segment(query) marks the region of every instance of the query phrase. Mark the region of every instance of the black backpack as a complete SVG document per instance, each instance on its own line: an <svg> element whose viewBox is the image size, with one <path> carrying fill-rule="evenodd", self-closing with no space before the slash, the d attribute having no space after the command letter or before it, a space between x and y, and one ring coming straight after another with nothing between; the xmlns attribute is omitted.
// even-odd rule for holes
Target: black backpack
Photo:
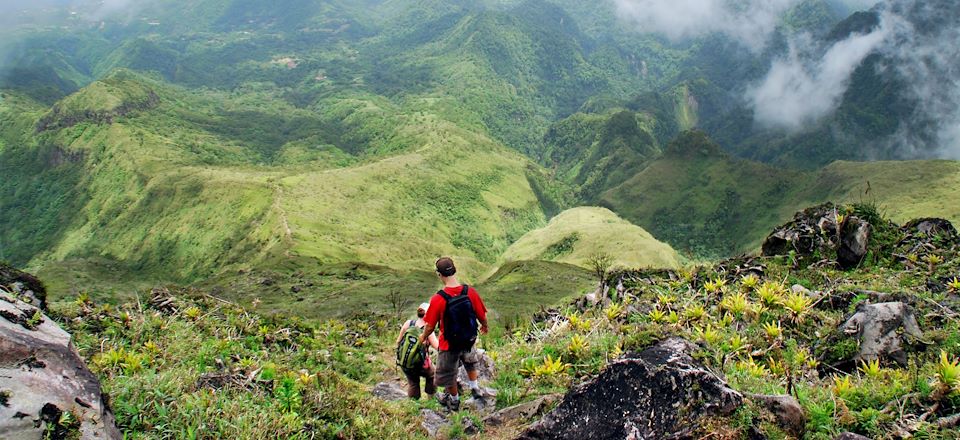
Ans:
<svg viewBox="0 0 960 440"><path fill-rule="evenodd" d="M446 302L446 306L443 315L443 336L448 343L451 351L462 351L471 349L476 341L478 333L477 315L469 298L467 285L463 285L463 289L460 295L453 297L441 289L437 294L443 297Z"/></svg>

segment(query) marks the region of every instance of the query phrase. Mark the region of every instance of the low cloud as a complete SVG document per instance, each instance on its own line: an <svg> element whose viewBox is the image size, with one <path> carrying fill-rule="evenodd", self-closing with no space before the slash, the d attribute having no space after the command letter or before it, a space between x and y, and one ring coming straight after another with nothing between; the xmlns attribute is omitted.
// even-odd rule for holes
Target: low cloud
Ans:
<svg viewBox="0 0 960 440"><path fill-rule="evenodd" d="M714 33L721 33L756 51L764 47L779 23L782 15L793 6L799 3L799 0L742 0L738 1L724 0L614 0L619 16L637 25L641 31L662 34L673 40L698 37Z"/></svg>
<svg viewBox="0 0 960 440"><path fill-rule="evenodd" d="M788 129L792 131L798 130L833 112L848 87L851 75L867 56L879 47L891 34L884 20L877 29L867 34L855 34L833 45L818 59L811 61L814 44L807 36L791 41L789 54L786 58L775 61L766 77L758 84L749 88L745 96L754 109L756 121L764 126Z"/></svg>
<svg viewBox="0 0 960 440"><path fill-rule="evenodd" d="M960 45L960 13L941 10L929 4L899 1L890 6L895 10L911 10L921 23L935 23L940 20L945 26L919 29L904 21L900 23L896 39L881 50L888 62L884 67L895 71L903 81L907 88L908 97L917 103L917 109L910 119L904 122L897 134L890 141L892 147L910 157L930 156L956 159L960 159Z"/></svg>
<svg viewBox="0 0 960 440"><path fill-rule="evenodd" d="M872 52L884 56L880 68L899 77L904 85L906 98L917 104L915 112L903 119L896 135L886 140L882 149L902 158L939 157L960 159L960 45L960 22L948 14L959 15L916 0L890 0L880 5L880 24L869 34L855 34L826 48L818 48L810 36L797 36L791 41L789 54L773 62L767 76L747 89L745 96L754 111L756 121L761 127L782 129L792 132L801 131L835 111L848 87L853 73ZM927 23L924 29L915 28L913 23Z"/></svg>

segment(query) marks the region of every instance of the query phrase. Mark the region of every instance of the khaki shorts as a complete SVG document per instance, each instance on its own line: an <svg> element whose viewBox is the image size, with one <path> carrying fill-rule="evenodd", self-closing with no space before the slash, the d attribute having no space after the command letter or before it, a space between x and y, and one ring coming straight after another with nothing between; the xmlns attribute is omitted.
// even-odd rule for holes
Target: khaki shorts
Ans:
<svg viewBox="0 0 960 440"><path fill-rule="evenodd" d="M467 372L476 371L479 359L479 355L474 348L467 350L439 351L435 382L437 387L451 387L457 385L457 379L460 363L462 363Z"/></svg>

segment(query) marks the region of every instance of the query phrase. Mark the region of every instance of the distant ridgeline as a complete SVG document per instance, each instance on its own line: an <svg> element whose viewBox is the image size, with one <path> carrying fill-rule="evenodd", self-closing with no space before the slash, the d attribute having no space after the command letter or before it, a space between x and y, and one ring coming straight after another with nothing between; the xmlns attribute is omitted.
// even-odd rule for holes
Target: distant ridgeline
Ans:
<svg viewBox="0 0 960 440"><path fill-rule="evenodd" d="M787 12L763 51L751 50L721 34L678 41L641 33L617 17L617 10L576 1L288 0L279 5L237 0L205 0L188 4L157 0L92 21L97 14L52 8L51 17L2 31L0 78L0 258L40 272L54 293L84 289L129 291L161 281L218 283L231 296L263 291L275 304L328 295L350 288L376 290L378 300L405 283L430 287L430 264L438 254L455 254L466 273L478 279L519 258L585 265L585 257L608 249L613 229L636 251L616 255L621 266L675 266L686 257L715 258L758 248L763 233L803 206L827 200L876 203L898 222L922 213L960 221L957 187L960 171L956 162L836 162L905 157L889 140L896 133L934 133L938 122L914 117L925 110L901 70L882 67L899 60L886 52L869 55L855 71L836 111L799 130L766 129L744 95L790 52L791 39L806 32L824 52L835 43L878 29L880 11L847 14L830 1L806 0ZM907 8L897 13L932 36L956 23ZM584 204L610 210L568 211ZM920 148L914 157L934 157L936 152ZM934 4L955 15L947 1Z"/></svg>

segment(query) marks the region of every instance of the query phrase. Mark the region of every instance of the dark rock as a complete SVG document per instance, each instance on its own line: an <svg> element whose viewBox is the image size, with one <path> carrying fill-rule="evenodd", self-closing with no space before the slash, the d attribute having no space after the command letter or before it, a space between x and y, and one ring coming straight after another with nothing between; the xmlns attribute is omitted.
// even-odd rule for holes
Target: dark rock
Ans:
<svg viewBox="0 0 960 440"><path fill-rule="evenodd" d="M479 433L480 429L471 418L467 417L462 419L462 427L465 434L470 435L474 435Z"/></svg>
<svg viewBox="0 0 960 440"><path fill-rule="evenodd" d="M290 287L292 293L298 293L302 290L301 286L297 285L294 285Z"/></svg>
<svg viewBox="0 0 960 440"><path fill-rule="evenodd" d="M102 392L98 379L89 371L72 344L70 335L45 315L31 327L0 317L0 386L5 402L0 411L0 432L4 438L41 438L46 432L65 437L69 434L79 433L81 438L122 439L115 425L114 417ZM0 310L3 316L33 316L39 309L18 299L9 293L0 291ZM60 426L60 417L66 411L76 416L76 425Z"/></svg>
<svg viewBox="0 0 960 440"><path fill-rule="evenodd" d="M900 243L911 243L928 242L936 239L940 241L942 245L949 245L960 244L960 235L950 221L939 218L922 218L910 221L902 227L900 229L904 236Z"/></svg>
<svg viewBox="0 0 960 440"><path fill-rule="evenodd" d="M835 440L870 440L870 438L857 434L849 432L844 432L836 437Z"/></svg>
<svg viewBox="0 0 960 440"><path fill-rule="evenodd" d="M38 307L43 311L47 310L46 298L47 294L45 287L41 281L29 273L23 272L3 263L0 263L0 289L13 293L33 306Z"/></svg>
<svg viewBox="0 0 960 440"><path fill-rule="evenodd" d="M408 398L406 391L402 386L394 382L380 382L373 387L372 394L376 397L384 400L393 401L402 400Z"/></svg>
<svg viewBox="0 0 960 440"><path fill-rule="evenodd" d="M753 257L743 256L725 260L717 264L713 271L721 275L729 281L737 281L743 277L752 274L763 280L766 272L766 266Z"/></svg>
<svg viewBox="0 0 960 440"><path fill-rule="evenodd" d="M793 397L788 395L765 395L749 394L747 397L755 402L761 404L764 408L772 413L781 427L797 438L802 438L805 431L805 427L807 422L807 416L804 410L797 400Z"/></svg>
<svg viewBox="0 0 960 440"><path fill-rule="evenodd" d="M855 216L851 216L843 222L839 247L837 249L837 261L841 268L846 269L850 269L859 266L867 254L872 227L869 223Z"/></svg>
<svg viewBox="0 0 960 440"><path fill-rule="evenodd" d="M790 251L794 251L801 255L811 255L822 248L836 246L838 237L836 220L837 209L831 202L815 207L809 208L797 213L792 221L775 229L773 233L769 235L762 245L762 256L788 255Z"/></svg>
<svg viewBox="0 0 960 440"><path fill-rule="evenodd" d="M151 296L148 305L164 314L170 315L176 313L178 309L175 303L175 298L167 288L163 287L157 287L151 290Z"/></svg>
<svg viewBox="0 0 960 440"><path fill-rule="evenodd" d="M854 361L870 361L878 359L891 359L903 366L907 366L907 358L902 337L904 335L918 341L922 341L923 336L912 310L909 306L901 302L889 302L876 304L860 304L854 314L840 327L844 333L858 338L860 350Z"/></svg>
<svg viewBox="0 0 960 440"><path fill-rule="evenodd" d="M534 400L502 409L484 418L483 423L488 426L498 426L515 421L522 420L526 420L541 414L547 408L562 398L562 395L547 395Z"/></svg>
<svg viewBox="0 0 960 440"><path fill-rule="evenodd" d="M666 438L698 427L702 418L729 416L742 405L743 396L696 362L691 355L695 347L681 338L670 338L637 354L628 355L612 363L594 379L571 390L560 405L526 430L519 438L526 439L644 438Z"/></svg>

